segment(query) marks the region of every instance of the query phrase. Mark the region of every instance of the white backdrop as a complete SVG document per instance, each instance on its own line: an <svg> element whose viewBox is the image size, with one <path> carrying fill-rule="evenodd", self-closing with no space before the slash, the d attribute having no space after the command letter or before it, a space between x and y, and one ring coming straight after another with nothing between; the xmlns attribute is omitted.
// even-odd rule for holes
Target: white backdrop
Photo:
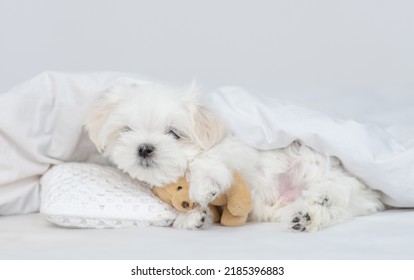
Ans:
<svg viewBox="0 0 414 280"><path fill-rule="evenodd" d="M386 94L412 94L414 90L414 2L409 0L366 0L326 1L220 0L199 1L187 0L162 1L158 0L0 0L0 93L44 70L75 71L107 70L134 72L177 83L186 83L195 78L207 89L225 85L237 85L259 90L298 91L325 91L333 94L360 91L381 95Z"/></svg>

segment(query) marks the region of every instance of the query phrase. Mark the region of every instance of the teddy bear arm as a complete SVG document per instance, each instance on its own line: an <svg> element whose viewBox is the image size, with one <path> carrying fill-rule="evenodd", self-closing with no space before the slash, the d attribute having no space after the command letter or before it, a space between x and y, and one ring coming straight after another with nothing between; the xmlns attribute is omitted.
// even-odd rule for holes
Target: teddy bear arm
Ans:
<svg viewBox="0 0 414 280"><path fill-rule="evenodd" d="M233 215L226 206L225 208L224 206L221 220L221 224L225 226L234 227L244 225L246 222L248 217L247 213L243 215L237 216Z"/></svg>
<svg viewBox="0 0 414 280"><path fill-rule="evenodd" d="M218 196L214 199L214 200L210 202L210 205L218 206L222 206L227 205L228 201L227 195L226 194L222 194Z"/></svg>
<svg viewBox="0 0 414 280"><path fill-rule="evenodd" d="M241 216L247 214L251 211L252 207L252 204L250 192L247 186L243 183L231 186L227 193L228 201L227 207L232 214L236 216Z"/></svg>
<svg viewBox="0 0 414 280"><path fill-rule="evenodd" d="M214 223L219 223L221 219L221 211L220 207L216 206L209 204L211 205L208 205L210 211L210 215Z"/></svg>

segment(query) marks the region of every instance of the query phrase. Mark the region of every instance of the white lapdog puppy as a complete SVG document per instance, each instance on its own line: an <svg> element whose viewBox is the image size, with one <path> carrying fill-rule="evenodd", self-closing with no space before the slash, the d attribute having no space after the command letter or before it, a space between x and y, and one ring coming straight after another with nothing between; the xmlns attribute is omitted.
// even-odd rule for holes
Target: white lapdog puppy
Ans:
<svg viewBox="0 0 414 280"><path fill-rule="evenodd" d="M113 87L99 100L94 104L86 121L86 128L91 139L102 154L111 160L115 166L132 177L146 183L149 187L165 185L176 181L186 173L190 182L190 197L201 206L185 214L179 214L173 225L177 228L193 229L201 227L208 222L207 204L217 195L225 191L231 185L233 170L238 170L249 185L253 201L253 209L248 219L255 221L281 221L287 229L298 231L314 231L346 220L358 215L364 215L376 212L384 208L377 193L344 169L338 158L323 155L296 141L286 148L267 151L259 151L242 143L228 134L224 124L200 104L195 87L179 88L171 88L160 85L119 85Z"/></svg>

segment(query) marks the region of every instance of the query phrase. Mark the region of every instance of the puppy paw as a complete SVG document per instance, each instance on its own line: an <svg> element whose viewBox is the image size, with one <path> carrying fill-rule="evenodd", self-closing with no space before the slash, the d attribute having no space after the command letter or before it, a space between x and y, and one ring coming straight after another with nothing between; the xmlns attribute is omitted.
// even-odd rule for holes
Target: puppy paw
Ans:
<svg viewBox="0 0 414 280"><path fill-rule="evenodd" d="M291 231L300 232L302 231L307 232L315 232L322 229L342 222L352 218L352 213L345 208L336 206L332 204L332 199L325 196L319 196L314 199L304 200L299 200L285 207L281 213L280 211L280 218L285 228Z"/></svg>
<svg viewBox="0 0 414 280"><path fill-rule="evenodd" d="M192 230L201 228L206 224L208 219L207 212L206 210L199 209L195 209L191 211L186 213L180 213L175 220L172 226L175 228L180 229Z"/></svg>
<svg viewBox="0 0 414 280"><path fill-rule="evenodd" d="M190 167L189 178L190 176L190 189L189 194L191 199L195 202L199 204L204 208L218 195L224 193L230 185L233 179L233 172L226 166L222 163L215 160L208 159L204 159L193 162Z"/></svg>
<svg viewBox="0 0 414 280"><path fill-rule="evenodd" d="M296 231L308 231L308 229L312 221L312 219L308 212L302 213L303 212L299 212L295 214L291 221L291 230Z"/></svg>
<svg viewBox="0 0 414 280"><path fill-rule="evenodd" d="M190 198L194 201L201 205L201 207L205 208L215 197L223 192L224 187L218 183L210 180L207 180L207 181L200 184L199 183L197 187L191 187L190 190Z"/></svg>

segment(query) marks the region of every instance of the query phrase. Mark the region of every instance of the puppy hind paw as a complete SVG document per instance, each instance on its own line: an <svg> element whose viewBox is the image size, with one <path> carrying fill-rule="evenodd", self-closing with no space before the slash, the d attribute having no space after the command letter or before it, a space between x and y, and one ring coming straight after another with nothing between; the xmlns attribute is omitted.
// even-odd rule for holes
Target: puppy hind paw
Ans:
<svg viewBox="0 0 414 280"><path fill-rule="evenodd" d="M307 226L308 228L311 223L311 216L307 213L298 212L293 218L291 221L291 227L290 225L291 230L296 231L308 231Z"/></svg>

